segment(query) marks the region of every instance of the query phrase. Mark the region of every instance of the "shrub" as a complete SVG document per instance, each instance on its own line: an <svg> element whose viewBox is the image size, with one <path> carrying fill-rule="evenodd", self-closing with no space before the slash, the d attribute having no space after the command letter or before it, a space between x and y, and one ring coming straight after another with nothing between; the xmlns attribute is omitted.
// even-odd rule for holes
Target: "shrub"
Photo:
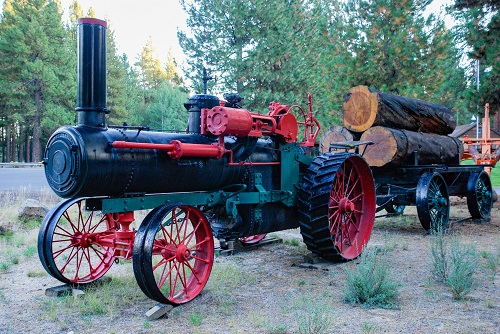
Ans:
<svg viewBox="0 0 500 334"><path fill-rule="evenodd" d="M351 270L347 271L346 286L344 301L365 306L372 306L386 308L396 308L396 304L399 293L398 290L400 285L389 277L389 270L387 264L383 261L377 258L376 254L372 251L367 251L361 257L361 262Z"/></svg>
<svg viewBox="0 0 500 334"><path fill-rule="evenodd" d="M451 291L454 299L462 299L471 291L474 286L474 275L478 267L478 257L472 245L461 244L458 238L454 238L451 243L449 272L446 280L446 284Z"/></svg>
<svg viewBox="0 0 500 334"><path fill-rule="evenodd" d="M457 236L453 236L451 241L445 238L444 234L438 231L433 235L434 239L431 244L432 262L432 266L431 271L436 280L445 284L451 291L454 299L462 299L471 291L474 286L474 275L478 267L477 263L479 258L473 246L461 243Z"/></svg>
<svg viewBox="0 0 500 334"><path fill-rule="evenodd" d="M446 282L448 274L449 269L448 268L448 242L444 235L443 231L439 230L431 233L433 233L431 246L432 262L432 267L431 272L436 280L440 282Z"/></svg>
<svg viewBox="0 0 500 334"><path fill-rule="evenodd" d="M308 312L302 315L299 315L297 319L298 327L298 332L301 334L309 334L326 333L330 331L331 321L326 308L317 306L316 307L308 308Z"/></svg>

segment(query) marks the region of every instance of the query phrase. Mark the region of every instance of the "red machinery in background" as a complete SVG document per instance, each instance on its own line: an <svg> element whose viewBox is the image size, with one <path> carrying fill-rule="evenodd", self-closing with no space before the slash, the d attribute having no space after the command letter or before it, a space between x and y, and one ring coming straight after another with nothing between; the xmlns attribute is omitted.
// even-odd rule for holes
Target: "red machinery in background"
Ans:
<svg viewBox="0 0 500 334"><path fill-rule="evenodd" d="M500 157L500 139L491 139L490 133L489 104L485 104L485 115L482 119L482 134L481 138L472 139L466 135L463 141L466 145L463 159L473 159L477 165L490 165L495 166ZM491 167L485 167L485 170L489 175L491 171Z"/></svg>

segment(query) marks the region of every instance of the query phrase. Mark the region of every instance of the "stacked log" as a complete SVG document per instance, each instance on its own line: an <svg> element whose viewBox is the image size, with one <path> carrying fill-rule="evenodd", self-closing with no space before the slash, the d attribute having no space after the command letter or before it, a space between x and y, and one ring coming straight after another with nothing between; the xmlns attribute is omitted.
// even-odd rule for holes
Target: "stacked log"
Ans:
<svg viewBox="0 0 500 334"><path fill-rule="evenodd" d="M441 164L454 165L459 164L463 151L463 146L461 141L457 138L435 134L425 134L406 130L389 128L380 126L376 126L365 131L361 137L360 141L372 141L374 144L367 147L364 157L370 166L378 167L390 164L399 166L406 165L413 165L417 163L421 165L430 164Z"/></svg>
<svg viewBox="0 0 500 334"><path fill-rule="evenodd" d="M448 136L455 128L453 111L447 107L421 100L398 96L372 90L365 86L357 86L350 89L344 96L344 127L352 133L361 134L360 141L370 141L375 143L367 147L364 156L368 164L375 167L388 166L393 166L437 164L458 164L463 153L463 143L456 138Z"/></svg>
<svg viewBox="0 0 500 334"><path fill-rule="evenodd" d="M408 130L418 132L439 134L444 135L452 133L455 128L455 124L454 115L452 110L444 106L421 100L413 99L371 90L366 86L357 86L352 88L345 94L343 99L344 121L344 126L350 130L358 132L363 132L374 126L382 126Z"/></svg>
<svg viewBox="0 0 500 334"><path fill-rule="evenodd" d="M332 126L325 131L320 140L320 149L321 153L330 152L330 144L340 142L359 140L361 134L354 133L350 131L345 127L341 126Z"/></svg>

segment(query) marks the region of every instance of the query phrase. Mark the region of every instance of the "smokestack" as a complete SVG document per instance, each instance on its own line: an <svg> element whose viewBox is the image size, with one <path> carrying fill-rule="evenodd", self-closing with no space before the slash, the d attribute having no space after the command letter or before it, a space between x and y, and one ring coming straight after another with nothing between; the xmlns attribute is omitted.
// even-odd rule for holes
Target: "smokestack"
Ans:
<svg viewBox="0 0 500 334"><path fill-rule="evenodd" d="M78 69L77 106L75 110L78 112L78 125L83 125L95 127L106 127L105 116L109 111L106 107L106 36L107 24L105 21L93 18L80 18L77 23L78 63Z"/></svg>

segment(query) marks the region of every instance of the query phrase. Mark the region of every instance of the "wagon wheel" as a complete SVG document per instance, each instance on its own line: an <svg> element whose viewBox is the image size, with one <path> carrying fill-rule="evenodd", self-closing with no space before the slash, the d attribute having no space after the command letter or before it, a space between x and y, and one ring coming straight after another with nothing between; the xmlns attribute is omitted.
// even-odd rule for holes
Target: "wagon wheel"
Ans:
<svg viewBox="0 0 500 334"><path fill-rule="evenodd" d="M432 173L428 172L423 174L418 181L416 193L416 204L418 216L422 226L426 230L432 230L437 231L445 229L448 224L450 205L447 185L442 176L438 173Z"/></svg>
<svg viewBox="0 0 500 334"><path fill-rule="evenodd" d="M40 228L38 236L38 252L41 263L49 274L63 283L84 284L94 281L104 275L109 269L113 263L114 257L114 247L112 243L105 243L101 241L104 236L114 234L116 227L114 221L110 215L106 215L93 211L85 211L83 207L84 202L83 198L63 200L47 214Z"/></svg>
<svg viewBox="0 0 500 334"><path fill-rule="evenodd" d="M384 208L388 214L395 214L399 215L403 214L406 207L405 205L391 204L387 204Z"/></svg>
<svg viewBox="0 0 500 334"><path fill-rule="evenodd" d="M315 159L307 170L299 195L299 224L303 238L309 250L329 260L350 260L358 257L369 240L373 227L376 205L374 180L369 167L362 157L353 153L325 153Z"/></svg>
<svg viewBox="0 0 500 334"><path fill-rule="evenodd" d="M136 279L142 291L149 297L161 303L180 304L188 302L200 294L209 278L214 258L214 243L211 229L207 219L197 208L178 203L162 205L154 209L146 216L136 234L133 250L133 268Z"/></svg>
<svg viewBox="0 0 500 334"><path fill-rule="evenodd" d="M239 238L239 240L241 243L242 244L246 246L246 245L250 245L258 243L265 238L267 234L257 234L259 235L255 235Z"/></svg>
<svg viewBox="0 0 500 334"><path fill-rule="evenodd" d="M489 218L492 205L492 188L490 179L488 175L484 170L479 173L471 173L468 180L467 187L467 201L468 209L472 217L473 218L480 219Z"/></svg>

